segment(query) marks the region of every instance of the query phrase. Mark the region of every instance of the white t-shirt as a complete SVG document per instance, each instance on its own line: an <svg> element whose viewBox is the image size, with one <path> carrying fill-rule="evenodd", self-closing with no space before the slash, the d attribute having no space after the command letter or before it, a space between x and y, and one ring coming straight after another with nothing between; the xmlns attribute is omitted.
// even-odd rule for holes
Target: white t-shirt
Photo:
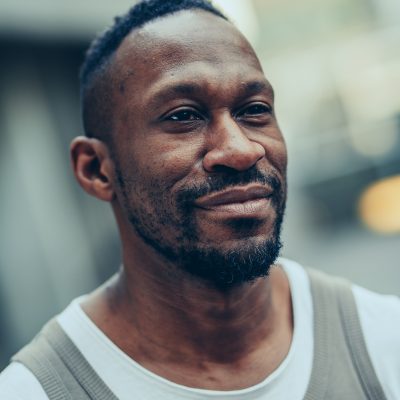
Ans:
<svg viewBox="0 0 400 400"><path fill-rule="evenodd" d="M158 376L144 368L126 355L103 334L86 315L79 305L82 298L75 299L57 318L60 325L100 377L116 396L119 400L130 400L135 397L144 400L212 399L269 400L280 400L285 399L302 400L306 392L312 369L313 353L313 316L312 301L308 276L299 264L285 259L279 259L289 279L291 291L294 316L294 334L289 353L277 369L262 382L246 389L231 391L215 391L196 389L179 385ZM388 400L400 400L400 299L394 296L380 295L354 285L352 289L356 300L366 344L374 367ZM39 383L29 370L19 363L13 363L0 374L0 400L49 400Z"/></svg>

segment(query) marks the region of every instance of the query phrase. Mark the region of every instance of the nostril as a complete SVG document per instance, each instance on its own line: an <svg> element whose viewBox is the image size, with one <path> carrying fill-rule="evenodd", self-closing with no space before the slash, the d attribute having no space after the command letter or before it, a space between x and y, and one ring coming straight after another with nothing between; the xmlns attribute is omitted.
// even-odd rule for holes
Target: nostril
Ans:
<svg viewBox="0 0 400 400"><path fill-rule="evenodd" d="M213 168L212 172L217 173L229 175L233 173L235 173L238 171L234 168L223 165L215 165Z"/></svg>

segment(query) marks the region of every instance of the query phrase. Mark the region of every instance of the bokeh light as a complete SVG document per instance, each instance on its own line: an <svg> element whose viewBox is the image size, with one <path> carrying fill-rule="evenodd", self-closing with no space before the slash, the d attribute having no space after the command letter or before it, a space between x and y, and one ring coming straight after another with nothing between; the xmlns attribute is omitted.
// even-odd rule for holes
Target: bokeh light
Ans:
<svg viewBox="0 0 400 400"><path fill-rule="evenodd" d="M389 234L396 234L400 233L400 176L395 176L383 180L373 184L361 195L359 206L359 210L362 221L371 229L380 233Z"/></svg>

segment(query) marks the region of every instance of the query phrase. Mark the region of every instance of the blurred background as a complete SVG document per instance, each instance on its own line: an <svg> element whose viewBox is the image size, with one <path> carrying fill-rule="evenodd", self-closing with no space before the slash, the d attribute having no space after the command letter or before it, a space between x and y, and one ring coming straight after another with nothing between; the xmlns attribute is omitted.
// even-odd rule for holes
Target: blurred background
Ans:
<svg viewBox="0 0 400 400"><path fill-rule="evenodd" d="M382 293L400 294L400 4L397 0L304 0L297 2L286 0L221 0L216 1L237 24L257 49L267 76L275 88L277 99L277 114L289 148L289 197L284 236L284 256L332 273L349 277L356 283ZM75 296L90 291L119 267L119 245L115 225L109 207L83 193L74 180L69 165L68 145L72 138L81 133L78 92L78 70L89 42L95 34L111 23L113 16L125 12L134 2L126 0L99 3L94 0L37 0L33 2L2 0L0 4L0 352L0 370L14 352L34 335L47 319L62 310Z"/></svg>

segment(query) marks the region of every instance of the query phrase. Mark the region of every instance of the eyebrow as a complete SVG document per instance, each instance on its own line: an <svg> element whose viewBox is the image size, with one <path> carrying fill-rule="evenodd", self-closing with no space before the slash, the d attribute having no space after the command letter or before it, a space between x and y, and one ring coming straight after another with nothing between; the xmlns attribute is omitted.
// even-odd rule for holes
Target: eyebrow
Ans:
<svg viewBox="0 0 400 400"><path fill-rule="evenodd" d="M254 81L246 82L243 86L242 90L244 95L259 94L257 93L267 92L272 95L272 98L274 96L274 92L272 87L267 81L263 81L258 80Z"/></svg>
<svg viewBox="0 0 400 400"><path fill-rule="evenodd" d="M192 82L190 83L180 83L169 86L157 92L157 96L158 98L163 100L175 97L175 96L186 95L195 95L193 94L198 93L202 90L201 85L200 85L196 83Z"/></svg>
<svg viewBox="0 0 400 400"><path fill-rule="evenodd" d="M164 102L168 100L173 99L180 96L193 96L199 93L204 92L204 86L195 82L190 82L186 83L181 83L173 84L157 91L153 99L152 103L156 103ZM238 98L242 98L248 96L255 95L260 93L267 92L273 99L274 95L274 92L272 87L268 81L260 80L253 80L255 81L244 82L240 82L240 87L238 91Z"/></svg>

